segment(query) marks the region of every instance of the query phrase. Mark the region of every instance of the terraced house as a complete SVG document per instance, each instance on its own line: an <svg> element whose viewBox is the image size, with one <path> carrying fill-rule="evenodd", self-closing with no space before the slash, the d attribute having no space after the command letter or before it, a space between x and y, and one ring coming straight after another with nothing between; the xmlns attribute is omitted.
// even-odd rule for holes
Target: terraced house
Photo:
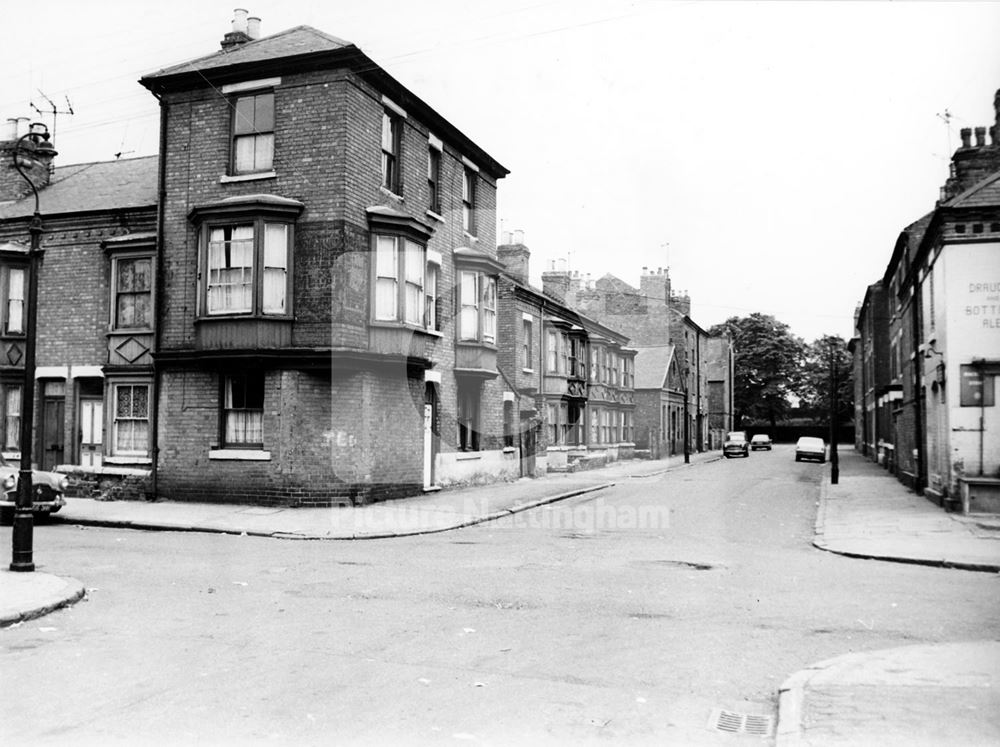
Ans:
<svg viewBox="0 0 1000 747"><path fill-rule="evenodd" d="M501 329L505 339L500 351L501 369L513 392L506 403L508 446L521 454L523 475L588 468L635 456L635 351L628 346L628 337L565 305L566 283L553 282L550 273L543 274L543 290L529 284L530 251L523 241L523 234L519 231L506 235L497 252L507 271L501 275L500 291ZM521 420L513 420L517 411Z"/></svg>
<svg viewBox="0 0 1000 747"><path fill-rule="evenodd" d="M260 38L258 21L239 13L217 52L145 76L140 82L160 100L161 120L158 293L156 473L158 493L171 498L290 505L359 503L415 493L451 483L484 481L518 473L518 459L503 438L504 403L511 395L498 370L497 282L501 267L496 258L495 209L497 181L509 173L497 161L352 44L306 26Z"/></svg>
<svg viewBox="0 0 1000 747"><path fill-rule="evenodd" d="M44 211L44 230L40 238L43 256L39 266L33 440L33 461L44 469L57 469L75 475L76 491L87 494L101 483L131 482L134 494L146 494L152 462L153 341L155 334L156 158L151 157L48 167L32 163L25 173L39 192ZM26 306L28 275L29 224L36 204L30 187L11 165L15 147L27 130L27 119L10 119L0 136L0 403L2 422L2 452L8 460L20 459L19 429L24 408L22 401L27 333Z"/></svg>

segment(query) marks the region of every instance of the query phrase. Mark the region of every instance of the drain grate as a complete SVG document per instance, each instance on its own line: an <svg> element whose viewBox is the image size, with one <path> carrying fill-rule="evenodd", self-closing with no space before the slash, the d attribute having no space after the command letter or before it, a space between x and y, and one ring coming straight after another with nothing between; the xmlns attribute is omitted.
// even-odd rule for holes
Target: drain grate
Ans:
<svg viewBox="0 0 1000 747"><path fill-rule="evenodd" d="M759 736L771 736L774 724L773 716L757 714L742 713L723 709L713 709L709 721L709 727L718 731L734 734L745 734Z"/></svg>

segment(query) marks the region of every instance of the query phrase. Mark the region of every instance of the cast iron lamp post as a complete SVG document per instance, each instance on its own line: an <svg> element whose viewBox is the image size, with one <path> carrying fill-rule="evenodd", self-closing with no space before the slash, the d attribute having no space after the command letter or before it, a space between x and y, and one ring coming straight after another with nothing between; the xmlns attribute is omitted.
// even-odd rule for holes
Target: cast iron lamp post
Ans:
<svg viewBox="0 0 1000 747"><path fill-rule="evenodd" d="M25 318L25 344L20 431L20 446L21 452L18 489L12 528L12 554L11 571L29 572L35 569L33 561L33 522L32 505L33 501L32 458L33 412L35 385L35 354L37 331L36 327L39 259L41 255L40 242L43 229L39 206L39 192L33 181L23 169L22 164L34 162L47 169L57 153L49 141L49 133L43 123L32 123L28 133L19 138L13 147L13 166L30 187L34 196L34 212L29 226L30 246L28 257L28 288Z"/></svg>
<svg viewBox="0 0 1000 747"><path fill-rule="evenodd" d="M831 484L835 485L839 483L839 461L837 447L838 428L837 423L837 406L838 402L836 361L835 363L836 343L831 339L830 344L830 444Z"/></svg>

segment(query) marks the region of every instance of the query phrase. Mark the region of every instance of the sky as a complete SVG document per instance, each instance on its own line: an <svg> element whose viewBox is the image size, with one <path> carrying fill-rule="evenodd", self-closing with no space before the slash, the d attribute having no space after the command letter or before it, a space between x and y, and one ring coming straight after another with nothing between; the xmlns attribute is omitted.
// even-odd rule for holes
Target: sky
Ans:
<svg viewBox="0 0 1000 747"><path fill-rule="evenodd" d="M556 259L593 280L610 272L637 287L642 268L669 267L673 288L691 295L693 319L706 329L730 316L770 313L808 342L825 334L852 336L854 310L869 284L881 278L900 230L933 208L963 127L993 126L993 96L1000 87L1000 2L676 2L661 0L320 0L252 1L243 7L261 19L263 36L304 24L352 42L512 171L499 185L499 221L502 231L521 230L531 252L532 282ZM0 120L25 115L54 124L57 165L153 155L158 147L158 104L137 81L145 73L214 52L231 23L235 1L53 0L45 5L6 3L0 62Z"/></svg>

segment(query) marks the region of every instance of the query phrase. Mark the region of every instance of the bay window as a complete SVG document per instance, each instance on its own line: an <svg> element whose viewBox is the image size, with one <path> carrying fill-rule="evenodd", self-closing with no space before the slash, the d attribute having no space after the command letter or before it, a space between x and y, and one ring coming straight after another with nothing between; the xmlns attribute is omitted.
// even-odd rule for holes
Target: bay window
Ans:
<svg viewBox="0 0 1000 747"><path fill-rule="evenodd" d="M292 286L294 251L294 220L304 207L301 202L272 195L248 195L193 208L189 216L198 226L201 235L199 309L202 317L245 316L269 316L289 318L292 314ZM151 298L151 257L148 272L143 265L124 272L124 257L118 260L122 282L131 277L132 281L118 290L124 320L138 322L137 313Z"/></svg>
<svg viewBox="0 0 1000 747"><path fill-rule="evenodd" d="M153 327L152 312L152 278L153 258L149 256L120 256L113 259L113 297L112 301L114 329L149 329Z"/></svg>
<svg viewBox="0 0 1000 747"><path fill-rule="evenodd" d="M459 272L459 341L476 341L492 344L496 343L497 281L496 277L475 271L464 270Z"/></svg>
<svg viewBox="0 0 1000 747"><path fill-rule="evenodd" d="M397 235L374 234L375 291L373 309L374 321L393 322L435 330L438 324L437 302L439 269L436 264L432 263L424 246L417 242Z"/></svg>
<svg viewBox="0 0 1000 747"><path fill-rule="evenodd" d="M114 405L112 428L113 449L115 455L146 456L148 452L150 407L149 396L149 384L118 384L113 387Z"/></svg>
<svg viewBox="0 0 1000 747"><path fill-rule="evenodd" d="M208 233L205 294L206 302L205 309L208 315L243 314L288 315L289 255L289 225L258 220L250 223L209 227Z"/></svg>

